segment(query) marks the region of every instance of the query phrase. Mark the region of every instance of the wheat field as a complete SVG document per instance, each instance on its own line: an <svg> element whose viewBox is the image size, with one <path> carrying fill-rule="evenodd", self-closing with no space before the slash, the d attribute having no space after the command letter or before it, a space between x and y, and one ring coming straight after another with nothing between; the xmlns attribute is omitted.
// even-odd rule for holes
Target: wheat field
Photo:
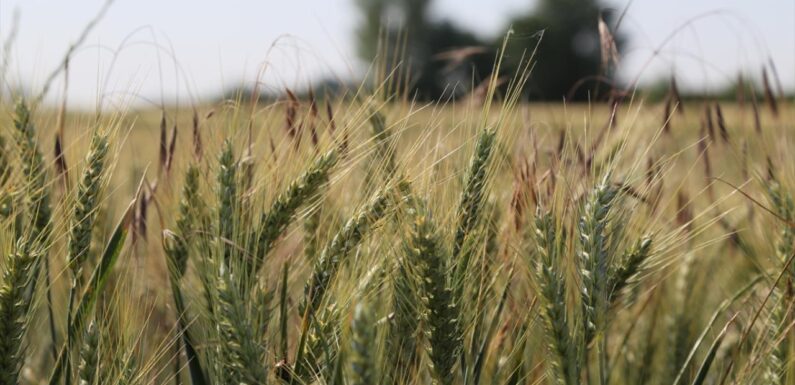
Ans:
<svg viewBox="0 0 795 385"><path fill-rule="evenodd" d="M92 114L47 108L16 97L0 105L0 242L3 274L0 289L0 384L515 384L793 384L795 244L795 171L791 103L773 94L750 90L735 102L681 101L675 89L659 104L632 93L611 103L569 104L527 104L518 90L532 72L524 70L505 88L494 78L484 98L425 105L391 92L356 90L341 98L286 98L268 103L240 98L194 107L108 111Z"/></svg>

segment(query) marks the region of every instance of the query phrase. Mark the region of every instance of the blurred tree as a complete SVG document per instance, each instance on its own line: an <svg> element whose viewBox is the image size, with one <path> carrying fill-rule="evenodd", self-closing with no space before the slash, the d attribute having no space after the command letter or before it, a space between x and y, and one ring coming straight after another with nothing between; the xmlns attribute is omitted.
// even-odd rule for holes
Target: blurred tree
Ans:
<svg viewBox="0 0 795 385"><path fill-rule="evenodd" d="M377 57L377 63L386 74L390 74L399 62L399 71L407 76L408 89L410 96L425 100L436 100L451 96L457 96L467 92L489 74L493 60L494 50L488 47L474 35L457 27L448 21L431 18L429 11L431 0L357 0L357 4L363 16L363 20L357 32L359 52L362 59L369 62ZM392 80L399 82L407 79L400 76L393 76ZM377 81L384 81L376 76Z"/></svg>
<svg viewBox="0 0 795 385"><path fill-rule="evenodd" d="M532 52L538 42L539 37L543 36L536 52L534 69L527 85L527 95L530 99L557 100L570 96L575 100L583 100L596 97L594 90L608 91L611 86L604 84L597 85L596 75L606 75L608 80L613 78L612 73L603 71L600 47L600 38L598 25L600 16L611 26L612 12L603 11L598 0L539 0L533 12L510 21L515 33L507 46L505 61L507 70L516 70L523 54L527 56ZM624 42L622 36L615 36L615 42L619 50Z"/></svg>

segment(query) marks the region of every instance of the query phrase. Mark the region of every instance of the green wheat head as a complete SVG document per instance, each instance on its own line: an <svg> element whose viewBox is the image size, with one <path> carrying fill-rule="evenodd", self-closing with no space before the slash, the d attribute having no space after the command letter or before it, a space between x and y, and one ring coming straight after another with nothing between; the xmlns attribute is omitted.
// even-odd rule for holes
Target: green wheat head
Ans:
<svg viewBox="0 0 795 385"><path fill-rule="evenodd" d="M91 236L101 197L102 181L106 158L108 154L108 140L105 135L98 132L93 135L89 152L86 159L86 165L80 182L77 188L77 194L68 241L68 262L73 272L74 276L80 278L83 267L88 259L89 250L91 246Z"/></svg>
<svg viewBox="0 0 795 385"><path fill-rule="evenodd" d="M15 385L19 383L19 373L24 360L24 350L23 339L25 335L28 323L27 319L31 298L25 295L26 289L33 278L34 264L38 257L26 242L20 241L16 246L14 252L8 256L0 290L0 333L4 336L0 340L0 385Z"/></svg>
<svg viewBox="0 0 795 385"><path fill-rule="evenodd" d="M451 279L448 273L450 266L450 256L444 248L438 232L429 214L418 207L406 235L406 255L416 269L420 282L420 301L424 306L421 314L423 329L427 339L427 351L431 360L434 382L438 384L453 384L453 369L463 349L463 335L460 323L461 317L458 300L454 295Z"/></svg>

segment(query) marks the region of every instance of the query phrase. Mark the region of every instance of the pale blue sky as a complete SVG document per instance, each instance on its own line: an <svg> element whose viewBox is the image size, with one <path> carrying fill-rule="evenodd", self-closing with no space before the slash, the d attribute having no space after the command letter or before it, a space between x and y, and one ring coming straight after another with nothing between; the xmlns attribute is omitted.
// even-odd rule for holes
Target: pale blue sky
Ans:
<svg viewBox="0 0 795 385"><path fill-rule="evenodd" d="M189 102L191 95L208 96L246 80L252 81L263 63L269 63L264 76L266 86L276 89L286 86L297 87L325 76L351 78L365 68L356 58L353 36L358 17L352 0L117 0L73 60L70 75L69 101L72 105L92 106L100 93L123 97L135 94L158 103L163 96L170 101ZM634 39L622 54L622 73L625 78L650 81L675 71L683 86L714 90L742 70L758 76L761 67L771 56L786 89L795 87L795 0L634 0L621 29ZM0 0L0 38L5 40L11 25L13 9L20 9L20 20L18 37L12 51L9 75L13 79L24 79L27 86L38 87L85 25L102 5L105 0ZM436 0L433 9L437 16L448 18L485 36L494 37L514 14L528 10L535 2L531 0ZM655 55L661 43L688 20L694 21L683 29ZM127 38L127 42L111 70L112 54ZM623 8L628 0L608 0L610 6ZM60 88L57 84L51 93L50 101L60 99Z"/></svg>

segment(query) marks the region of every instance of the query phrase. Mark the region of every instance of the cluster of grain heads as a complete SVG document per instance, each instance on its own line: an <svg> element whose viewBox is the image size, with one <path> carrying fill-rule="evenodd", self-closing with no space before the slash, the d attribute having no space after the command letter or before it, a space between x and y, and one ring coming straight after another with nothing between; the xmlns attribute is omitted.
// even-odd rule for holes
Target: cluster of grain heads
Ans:
<svg viewBox="0 0 795 385"><path fill-rule="evenodd" d="M328 243L314 263L307 282L304 288L304 296L300 305L299 310L303 316L302 332L295 356L293 372L300 378L305 381L312 377L322 352L317 350L320 346L308 343L311 336L317 341L318 336L325 335L323 325L317 322L323 318L317 316L322 304L327 300L327 294L336 277L341 265L352 250L357 247L376 222L386 215L390 206L394 203L391 188L384 188L376 193L366 205L361 208L350 218L344 224ZM331 357L326 357L327 362L331 362Z"/></svg>
<svg viewBox="0 0 795 385"><path fill-rule="evenodd" d="M422 113L397 116L407 135L397 135L384 117L399 114L401 105L372 106L354 99L358 115L346 114L344 100L335 118L327 101L330 139L320 136L321 113L313 96L305 106L296 95L288 96L286 131L256 139L251 128L272 110L253 103L247 140L220 132L207 139L207 160L194 110L194 151L183 159L174 150L176 133L161 126L161 180L180 174L181 191L138 191L117 228L106 228L105 213L114 213L117 188L108 159L129 156L113 142L113 130L92 132L84 162L70 166L74 185L59 191L45 177L54 164L61 180L69 180L65 161L81 143L58 143L51 164L42 157L28 110L20 104L13 120L19 169L0 152L0 185L14 201L2 216L3 280L0 284L0 318L5 338L0 340L0 384L39 383L49 373L51 385L119 383L234 384L399 384L653 384L792 383L792 295L795 204L771 166L767 189L770 209L781 229L772 260L733 258L739 236L746 249L774 250L769 239L754 236L766 222L728 212L737 196L726 195L719 229L705 227L703 202L716 203L723 187L701 195L661 170L681 161L654 147L646 170L619 154L630 138L614 142L609 133L634 121L614 122L623 109L611 104L608 127L589 146L575 127L533 136L532 155L520 165L511 197L500 184L507 180L501 152L522 141L507 141L512 117L485 113L479 130L468 142L474 153L459 158L461 142L439 134L438 154L415 154L424 145L406 146L413 126L436 127L417 120ZM708 176L737 177L714 160L730 138L746 130L728 107L705 103L700 149ZM147 212L162 232L162 250L150 244L114 274L134 211L140 220L133 226L142 231ZM59 290L55 306L61 333L40 334L44 288ZM749 259L756 283L783 271L762 302L758 290L744 289L727 301L722 296L747 280ZM760 148L750 138L743 142L743 180L764 168ZM40 283L38 266L48 252L60 255L55 284ZM268 154L269 139L272 150L292 150L288 165L252 161ZM666 105L667 120L682 108L674 83ZM745 309L729 307L745 297L760 314L748 323ZM145 274L146 284L123 287L128 272ZM129 295L140 297L146 306L115 308ZM237 119L237 106L218 112L222 118ZM50 202L50 191L64 192L68 199ZM724 229L742 229L724 244ZM47 349L52 345L56 349L54 370ZM664 140L660 148L680 139L679 133ZM669 225L688 232L666 234ZM432 161L405 167L419 158ZM750 198L759 193L744 185ZM345 159L348 146L358 150ZM348 128L366 126L364 134Z"/></svg>
<svg viewBox="0 0 795 385"><path fill-rule="evenodd" d="M433 376L437 383L448 383L455 378L451 372L460 357L462 375L478 377L484 355L471 351L474 365L467 365L468 358L464 356L463 324L474 324L472 346L481 343L482 319L485 310L482 301L472 300L479 307L465 317L459 310L463 305L465 280L472 280L473 296L485 295L480 274L476 277L469 272L472 257L478 252L476 245L485 241L486 252L495 248L490 242L493 231L481 213L486 194L491 155L496 145L496 132L485 128L479 135L465 179L465 183L455 216L456 224L451 235L452 244L448 246L432 221L426 203L414 196L409 182L401 178L398 189L402 201L407 207L405 218L411 225L404 236L405 252L399 259L393 283L393 301L389 343L395 354L388 376L394 381L410 381L416 371L419 357L417 353L417 331L421 330L427 336ZM397 170L393 170L386 178L396 177ZM379 120L375 120L374 128L384 124Z"/></svg>
<svg viewBox="0 0 795 385"><path fill-rule="evenodd" d="M258 284L260 272L274 244L294 220L299 209L319 193L327 182L338 157L333 150L321 156L279 194L257 222L251 221L252 216L242 214L239 205L237 162L231 140L226 139L220 151L217 170L215 221L207 216L209 210L200 193L200 171L198 165L191 165L186 173L175 231L164 231L164 244L173 298L177 313L178 351L175 361L175 376L180 377L179 356L183 350L188 361L187 366L193 384L213 383L217 380L231 379L245 383L263 383L267 377L265 339L271 293ZM202 285L206 311L192 311L183 293L183 278L188 271L188 262L195 261L197 275ZM377 206L348 229L347 239L338 241L347 244L363 232L370 214L380 215L381 206ZM223 346L203 347L195 343L196 337L205 338L209 336L231 343ZM207 321L206 328L191 322L188 313L197 314L200 320ZM217 230L209 231L214 223ZM190 257L196 252L197 259Z"/></svg>
<svg viewBox="0 0 795 385"><path fill-rule="evenodd" d="M684 114L684 106L679 92L677 83L675 78L671 77L668 91L665 100L663 120L663 132L670 133L671 127L671 121L673 118L673 110L676 108L680 116Z"/></svg>
<svg viewBox="0 0 795 385"><path fill-rule="evenodd" d="M608 350L612 343L609 333L611 321L616 318L618 298L625 289L638 282L652 255L652 238L644 235L625 247L629 240L624 226L629 214L621 203L623 191L612 183L609 174L600 179L585 197L579 209L575 228L571 229L565 215L569 210L558 211L538 209L534 223L532 240L536 247L528 261L540 305L546 341L550 355L548 359L551 378L562 384L578 384L585 380L602 384L609 383L610 369ZM579 292L573 304L568 295L568 280L565 266L573 262L577 268L576 286ZM569 241L569 234L577 232L576 244ZM568 260L570 254L576 254L576 259Z"/></svg>
<svg viewBox="0 0 795 385"><path fill-rule="evenodd" d="M635 241L634 246L622 251L620 248L624 240L624 225L628 210L620 204L623 192L612 183L608 172L592 190L582 209L578 223L579 241L578 257L581 286L582 315L584 324L584 347L586 352L595 347L600 384L608 383L609 377L607 358L609 322L613 316L612 308L622 289L638 276L651 254L652 239L646 235ZM593 340L595 345L590 346Z"/></svg>

